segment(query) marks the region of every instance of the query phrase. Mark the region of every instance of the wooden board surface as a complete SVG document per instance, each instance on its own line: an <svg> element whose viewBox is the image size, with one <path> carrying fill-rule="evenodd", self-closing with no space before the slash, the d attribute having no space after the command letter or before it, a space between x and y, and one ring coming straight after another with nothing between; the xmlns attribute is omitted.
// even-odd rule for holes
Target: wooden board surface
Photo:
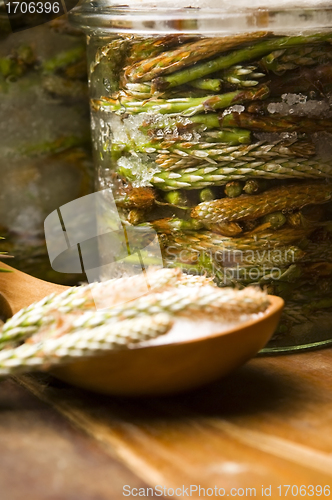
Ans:
<svg viewBox="0 0 332 500"><path fill-rule="evenodd" d="M132 473L112 455L106 454L96 442L72 427L64 417L10 380L0 382L0 500L123 500L123 484L132 484L138 488L147 486L144 482Z"/></svg>
<svg viewBox="0 0 332 500"><path fill-rule="evenodd" d="M285 356L257 358L227 378L196 391L174 397L137 399L130 399L100 396L76 389L47 377L24 376L19 379L20 383L59 411L103 446L104 450L112 456L116 455L125 465L150 486L158 485L174 488L199 484L202 488L225 488L226 496L232 488L256 488L256 498L266 498L261 492L262 486L271 488L271 498L292 498L279 493L278 485L332 485L332 349ZM301 498L324 498L324 496L306 494ZM199 492L192 491L192 498L199 498Z"/></svg>

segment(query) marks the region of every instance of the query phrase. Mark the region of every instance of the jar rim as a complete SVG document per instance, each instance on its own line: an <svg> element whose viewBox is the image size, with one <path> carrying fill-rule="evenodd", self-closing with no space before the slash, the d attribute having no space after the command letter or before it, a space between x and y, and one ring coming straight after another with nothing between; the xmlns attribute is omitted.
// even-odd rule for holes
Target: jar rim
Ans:
<svg viewBox="0 0 332 500"><path fill-rule="evenodd" d="M147 8L143 6L134 8L124 5L111 6L107 0L93 2L88 0L81 3L69 12L71 22L88 33L126 33L131 32L139 34L193 33L208 34L232 33L244 31L251 32L259 30L265 30L286 34L295 30L307 31L328 28L332 28L332 6L284 8L249 8L241 10L237 9L232 10L216 8L211 9L189 8Z"/></svg>

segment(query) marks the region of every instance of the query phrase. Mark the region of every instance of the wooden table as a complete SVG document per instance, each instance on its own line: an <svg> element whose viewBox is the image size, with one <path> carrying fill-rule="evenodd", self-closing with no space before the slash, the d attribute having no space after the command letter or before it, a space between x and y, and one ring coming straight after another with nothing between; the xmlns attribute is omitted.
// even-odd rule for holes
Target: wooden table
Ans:
<svg viewBox="0 0 332 500"><path fill-rule="evenodd" d="M126 492L132 491L131 498L157 485L166 487L165 498L169 498L167 488L186 488L193 487L225 489L225 496L236 498L250 498L249 488L256 488L256 498L266 498L261 488L271 488L271 499L295 497L282 486L280 497L278 485L332 485L332 348L319 351L285 356L257 358L227 378L196 391L174 397L142 399L127 399L101 396L78 390L48 377L23 376L16 381L21 387L9 381L0 383L0 430L1 452L0 472L1 500L40 500L104 500L126 498L123 494L123 486L128 485ZM306 495L297 494L296 498L329 498L327 496L309 495L311 488ZM23 390L22 386L51 406L46 406ZM202 491L192 491L192 498L203 498ZM185 493L172 498L188 498ZM212 498L220 498L214 492Z"/></svg>

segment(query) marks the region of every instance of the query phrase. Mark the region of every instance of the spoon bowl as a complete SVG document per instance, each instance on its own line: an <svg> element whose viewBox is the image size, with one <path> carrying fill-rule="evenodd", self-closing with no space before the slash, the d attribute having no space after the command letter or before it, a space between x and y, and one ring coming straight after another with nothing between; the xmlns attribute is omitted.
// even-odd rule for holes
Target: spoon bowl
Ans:
<svg viewBox="0 0 332 500"><path fill-rule="evenodd" d="M188 339L169 343L155 343L150 341L125 350L110 351L102 355L83 359L49 369L52 374L62 380L79 387L100 393L131 396L171 394L201 386L225 375L246 362L265 346L277 327L284 303L280 297L269 296L270 305L266 311L255 315L249 320L227 328L219 322L196 319L176 319L171 329L180 329L182 339L187 332ZM7 315L9 310L14 313L53 292L60 292L67 288L42 281L18 271L11 274L0 274L0 289L3 296L0 307L6 303Z"/></svg>

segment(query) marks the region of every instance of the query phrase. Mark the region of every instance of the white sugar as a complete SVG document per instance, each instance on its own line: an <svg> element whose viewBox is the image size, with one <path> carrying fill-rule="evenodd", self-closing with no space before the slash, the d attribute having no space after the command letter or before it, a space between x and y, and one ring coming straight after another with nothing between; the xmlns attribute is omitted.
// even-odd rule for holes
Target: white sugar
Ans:
<svg viewBox="0 0 332 500"><path fill-rule="evenodd" d="M294 94L290 93L282 95L282 102L272 102L268 104L268 112L271 114L287 115L292 114L299 116L322 117L330 117L330 103L329 99L318 100L314 99L309 99L305 96L301 94Z"/></svg>
<svg viewBox="0 0 332 500"><path fill-rule="evenodd" d="M193 328L193 321L184 317L177 317L172 328L165 334L150 340L142 342L138 345L133 345L133 348L137 348L147 346L171 344L184 342L192 340L198 340L206 337L224 333L241 325L248 321L258 319L263 316L264 313L258 313L254 314L243 314L238 316L235 320L231 321L228 319L215 321L207 319L195 319L195 323Z"/></svg>

